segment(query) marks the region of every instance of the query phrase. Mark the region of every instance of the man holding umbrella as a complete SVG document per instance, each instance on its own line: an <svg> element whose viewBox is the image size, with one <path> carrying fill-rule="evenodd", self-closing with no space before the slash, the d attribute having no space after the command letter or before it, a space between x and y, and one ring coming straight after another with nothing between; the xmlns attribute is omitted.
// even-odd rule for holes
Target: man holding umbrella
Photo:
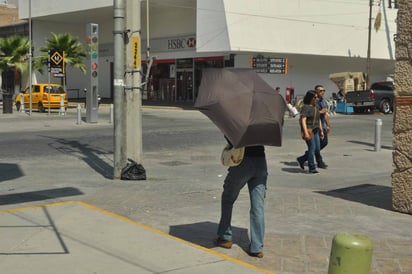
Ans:
<svg viewBox="0 0 412 274"><path fill-rule="evenodd" d="M231 248L233 243L231 222L233 206L242 188L247 184L249 191L251 205L250 214L250 239L249 256L263 258L263 245L265 225L264 220L264 202L268 177L264 145L281 146L283 120L286 107L285 101L273 88L262 79L251 69L211 69L202 70L202 77L198 95L195 106L213 122L223 133L230 145L236 148L245 147L243 160L236 166L229 167L227 176L224 181L221 205L221 216L217 233L218 237L215 242L218 247Z"/></svg>

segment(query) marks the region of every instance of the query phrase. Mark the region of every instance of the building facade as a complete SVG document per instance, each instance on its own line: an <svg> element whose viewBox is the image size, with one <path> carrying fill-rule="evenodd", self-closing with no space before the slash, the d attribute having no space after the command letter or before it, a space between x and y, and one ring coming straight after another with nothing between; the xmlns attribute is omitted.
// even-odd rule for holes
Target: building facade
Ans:
<svg viewBox="0 0 412 274"><path fill-rule="evenodd" d="M338 90L328 77L330 73L345 71L366 71L368 45L370 45L371 81L378 81L394 75L395 57L394 37L396 33L396 18L397 10L393 2L374 0L347 1L339 0L149 0L141 2L141 16L142 57L144 68L150 57L154 60L149 79L148 89L143 94L143 99L171 101L193 101L196 96L199 84L201 69L205 67L253 67L253 60L283 60L281 70L265 71L260 69L260 74L271 86L280 86L283 92L288 87L292 87L297 95L302 95L316 84L321 83L331 92ZM32 18L34 55L38 54L38 48L44 45L45 40L52 33L71 33L85 43L87 23L99 23L99 94L105 98L113 98L113 0L66 1L38 0L33 2L29 16L29 1L19 0L19 13L20 19ZM67 68L68 74L67 84L70 97L82 96L81 90L88 86L88 78L76 69ZM381 23L378 29L372 29L368 37L369 21L373 25L378 14ZM47 76L36 73L35 82L47 81ZM276 61L274 66L280 65Z"/></svg>
<svg viewBox="0 0 412 274"><path fill-rule="evenodd" d="M16 5L18 0L12 1L8 1L4 0L0 2L0 37L8 37L12 35L28 36L28 25L27 21L19 19L19 15L18 10Z"/></svg>
<svg viewBox="0 0 412 274"><path fill-rule="evenodd" d="M19 20L19 16L17 7L13 4L3 0L4 1L0 1L0 27L13 25L21 23L23 23L23 21Z"/></svg>

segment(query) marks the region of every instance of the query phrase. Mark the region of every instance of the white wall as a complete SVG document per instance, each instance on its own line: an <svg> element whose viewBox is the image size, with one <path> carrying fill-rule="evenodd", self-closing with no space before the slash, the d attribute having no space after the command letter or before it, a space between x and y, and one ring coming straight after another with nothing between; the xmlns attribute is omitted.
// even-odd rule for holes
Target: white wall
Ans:
<svg viewBox="0 0 412 274"><path fill-rule="evenodd" d="M208 24L197 24L198 51L224 51L229 48L233 51L268 52L299 54L307 54L350 57L355 56L366 57L369 19L369 0L347 1L334 0L198 0L197 12L199 17ZM385 8L387 4L385 0L382 9L382 22L380 30L372 33L372 58L387 59L394 59L394 47L393 36L396 32L396 18L397 10ZM374 5L372 14L374 18L379 9Z"/></svg>
<svg viewBox="0 0 412 274"><path fill-rule="evenodd" d="M165 4L166 5L156 5L150 6L149 13L150 23L149 21L150 29L150 38L171 37L177 34L192 34L196 33L196 9L192 8L189 6L174 5L170 4L169 5ZM142 32L142 36L144 39L147 37L146 18L146 7L144 6L141 11Z"/></svg>
<svg viewBox="0 0 412 274"><path fill-rule="evenodd" d="M113 0L71 0L69 1L63 0L19 0L19 17L28 19L29 15L29 5L30 1L31 1L31 16L36 17L67 13L100 8L105 7L109 7L113 6Z"/></svg>

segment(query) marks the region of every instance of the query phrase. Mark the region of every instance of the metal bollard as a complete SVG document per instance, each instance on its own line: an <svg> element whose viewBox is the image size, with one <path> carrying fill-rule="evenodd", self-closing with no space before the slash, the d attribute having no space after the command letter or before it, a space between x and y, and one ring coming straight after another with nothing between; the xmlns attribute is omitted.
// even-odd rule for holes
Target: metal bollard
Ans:
<svg viewBox="0 0 412 274"><path fill-rule="evenodd" d="M79 103L77 106L77 124L80 125L81 123L81 107Z"/></svg>
<svg viewBox="0 0 412 274"><path fill-rule="evenodd" d="M24 94L20 94L20 110L21 112L25 112L24 99Z"/></svg>
<svg viewBox="0 0 412 274"><path fill-rule="evenodd" d="M375 143L374 141L375 147L375 151L380 151L381 149L381 138L382 120L380 119L376 119L375 124Z"/></svg>
<svg viewBox="0 0 412 274"><path fill-rule="evenodd" d="M60 97L60 105L59 114L61 115L65 115L64 99L64 97L62 94Z"/></svg>
<svg viewBox="0 0 412 274"><path fill-rule="evenodd" d="M112 124L113 124L114 118L114 108L113 104L110 104L110 121L108 121Z"/></svg>
<svg viewBox="0 0 412 274"><path fill-rule="evenodd" d="M371 266L373 249L373 244L371 240L364 235L345 233L339 233L334 236L332 246L329 262L328 274L342 274L344 273L369 274Z"/></svg>

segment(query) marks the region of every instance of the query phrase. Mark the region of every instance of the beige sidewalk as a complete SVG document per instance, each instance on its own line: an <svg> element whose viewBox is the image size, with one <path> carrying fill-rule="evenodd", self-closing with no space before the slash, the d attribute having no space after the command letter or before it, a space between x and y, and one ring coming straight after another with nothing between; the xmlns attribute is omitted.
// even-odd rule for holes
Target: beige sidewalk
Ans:
<svg viewBox="0 0 412 274"><path fill-rule="evenodd" d="M0 211L0 261L2 273L13 274L53 274L94 273L105 274L120 273L125 274L166 273L177 274L196 273L200 274L223 273L251 274L256 273L272 273L206 248L182 240L150 227L82 202L64 202L54 204L10 210Z"/></svg>

